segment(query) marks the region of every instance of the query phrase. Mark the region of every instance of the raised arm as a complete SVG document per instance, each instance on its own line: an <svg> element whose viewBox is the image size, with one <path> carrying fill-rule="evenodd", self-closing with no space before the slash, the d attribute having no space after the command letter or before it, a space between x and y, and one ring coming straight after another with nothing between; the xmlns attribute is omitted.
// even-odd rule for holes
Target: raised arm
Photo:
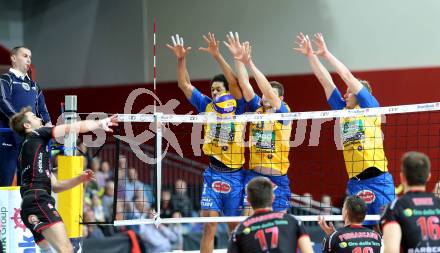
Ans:
<svg viewBox="0 0 440 253"><path fill-rule="evenodd" d="M53 192L57 193L60 192L70 189L84 182L87 182L92 180L96 180L95 176L93 171L88 169L89 170L84 171L79 175L73 178L61 181L58 181L54 175L52 173L51 180L51 184Z"/></svg>
<svg viewBox="0 0 440 253"><path fill-rule="evenodd" d="M191 99L192 92L194 88L190 81L190 80L186 65L186 57L187 53L191 50L191 47L184 47L184 43L183 38L176 34L175 36L171 36L172 41L174 46L167 44L167 47L174 52L178 62L177 67L177 71L178 87L182 90L184 94L187 99Z"/></svg>
<svg viewBox="0 0 440 253"><path fill-rule="evenodd" d="M234 58L237 74L238 82L241 89L246 102L248 102L254 98L255 93L249 81L249 77L246 68L242 62L238 60L243 53L243 48L240 43L238 33L235 33L235 37L232 32L226 35L227 39L227 42L224 41L225 46L227 47Z"/></svg>
<svg viewBox="0 0 440 253"><path fill-rule="evenodd" d="M53 128L52 133L54 138L64 137L66 133L73 131L77 133L84 133L96 130L97 129L102 129L109 133L114 131L109 127L113 126L117 126L118 119L116 114L112 116L101 120L88 120L80 121L70 124L57 125Z"/></svg>
<svg viewBox="0 0 440 253"><path fill-rule="evenodd" d="M246 65L250 70L255 79L260 90L263 94L268 100L271 106L277 108L275 109L280 109L282 100L279 97L275 92L269 82L265 76L255 65L252 60L251 55L251 47L248 41L243 44L243 52L242 56L238 59Z"/></svg>
<svg viewBox="0 0 440 253"><path fill-rule="evenodd" d="M237 79L231 67L226 61L220 52L219 47L219 41L216 40L214 34L209 32L207 35L203 35L204 40L207 44L207 48L201 47L198 50L209 53L216 61L219 65L227 80L229 85L229 92L233 95L235 99L242 99L242 94L240 88L237 83Z"/></svg>
<svg viewBox="0 0 440 253"><path fill-rule="evenodd" d="M363 87L360 81L355 77L353 75L350 70L329 51L326 46L323 35L320 32L315 35L315 42L318 47L322 48L322 51L317 51L317 55L322 57L329 62L338 74L343 80L346 84L353 92L354 94L358 94L358 93Z"/></svg>
<svg viewBox="0 0 440 253"><path fill-rule="evenodd" d="M320 83L324 90L327 100L329 99L332 93L336 87L333 81L329 72L322 64L316 55L314 54L311 42L308 36L304 36L301 32L297 37L295 43L299 46L293 49L305 55L307 58L314 74ZM316 53L321 53L323 49L322 46L324 45L315 42L318 49Z"/></svg>

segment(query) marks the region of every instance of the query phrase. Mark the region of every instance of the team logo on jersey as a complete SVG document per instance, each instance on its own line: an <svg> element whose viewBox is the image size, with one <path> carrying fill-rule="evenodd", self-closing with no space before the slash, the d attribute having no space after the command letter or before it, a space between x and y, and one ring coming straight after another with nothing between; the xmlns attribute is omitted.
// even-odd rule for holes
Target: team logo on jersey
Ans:
<svg viewBox="0 0 440 253"><path fill-rule="evenodd" d="M54 208L52 204L48 203L47 206L51 209L53 209Z"/></svg>
<svg viewBox="0 0 440 253"><path fill-rule="evenodd" d="M404 210L403 213L406 217L411 217L413 214L413 210L409 208L408 208Z"/></svg>
<svg viewBox="0 0 440 253"><path fill-rule="evenodd" d="M349 245L345 242L341 242L340 244L339 242L339 247L341 248L345 248Z"/></svg>
<svg viewBox="0 0 440 253"><path fill-rule="evenodd" d="M50 173L49 170L45 170L47 177L51 178L50 177Z"/></svg>
<svg viewBox="0 0 440 253"><path fill-rule="evenodd" d="M29 91L30 89L30 88L29 84L28 84L24 82L22 82L22 86L24 90Z"/></svg>
<svg viewBox="0 0 440 253"><path fill-rule="evenodd" d="M219 181L215 181L212 183L212 187L215 192L222 193L228 193L230 192L232 188L230 184L226 182Z"/></svg>
<svg viewBox="0 0 440 253"><path fill-rule="evenodd" d="M33 225L37 225L40 221L37 216L32 214L33 215L29 215L28 218L28 222Z"/></svg>
<svg viewBox="0 0 440 253"><path fill-rule="evenodd" d="M370 204L374 202L376 197L374 193L370 190L360 190L356 195L361 198L361 199L365 201L366 204Z"/></svg>

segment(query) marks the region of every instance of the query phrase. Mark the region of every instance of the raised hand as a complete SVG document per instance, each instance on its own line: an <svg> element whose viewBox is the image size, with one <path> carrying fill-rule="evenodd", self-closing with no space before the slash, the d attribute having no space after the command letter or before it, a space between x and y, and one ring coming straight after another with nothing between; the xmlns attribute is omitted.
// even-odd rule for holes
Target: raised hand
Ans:
<svg viewBox="0 0 440 253"><path fill-rule="evenodd" d="M205 35L203 35L203 37L208 46L206 48L202 47L199 48L200 51L206 52L210 54L214 57L219 55L220 54L219 47L219 40L218 42L215 38L215 35L213 33L209 32L207 36Z"/></svg>
<svg viewBox="0 0 440 253"><path fill-rule="evenodd" d="M323 216L319 216L318 219L318 223L319 225L326 235L329 235L336 231L336 230L332 222L331 221L328 225Z"/></svg>
<svg viewBox="0 0 440 253"><path fill-rule="evenodd" d="M96 180L95 175L93 171L89 169L88 169L84 171L83 171L80 176L81 181L84 182L88 182L93 180L94 181Z"/></svg>
<svg viewBox="0 0 440 253"><path fill-rule="evenodd" d="M113 132L113 131L110 127L114 126L118 126L118 120L117 115L113 115L113 116L103 119L99 121L100 125L101 128L107 132Z"/></svg>
<svg viewBox="0 0 440 253"><path fill-rule="evenodd" d="M297 46L297 47L293 49L307 56L309 56L313 54L313 49L311 43L311 42L308 36L303 34L304 33L299 33L296 38L295 44L296 42Z"/></svg>
<svg viewBox="0 0 440 253"><path fill-rule="evenodd" d="M243 64L248 65L251 63L251 59L252 47L248 41L247 41L243 43L242 44L241 46L243 51L242 54L237 57L233 57L237 60L243 62Z"/></svg>
<svg viewBox="0 0 440 253"><path fill-rule="evenodd" d="M169 49L173 51L177 58L177 59L181 59L185 58L187 54L191 49L191 47L184 47L184 43L183 38L176 34L175 36L171 36L172 42L173 42L173 46L172 46L168 44L166 45Z"/></svg>
<svg viewBox="0 0 440 253"><path fill-rule="evenodd" d="M314 53L319 56L326 56L328 52L328 50L325 42L322 33L318 33L314 35L314 44L316 45L317 49Z"/></svg>
<svg viewBox="0 0 440 253"><path fill-rule="evenodd" d="M234 58L240 58L243 53L243 48L240 42L238 32L235 33L235 37L234 34L232 32L228 32L230 33L226 35L227 39L227 42L223 41L223 42L227 48L228 48Z"/></svg>

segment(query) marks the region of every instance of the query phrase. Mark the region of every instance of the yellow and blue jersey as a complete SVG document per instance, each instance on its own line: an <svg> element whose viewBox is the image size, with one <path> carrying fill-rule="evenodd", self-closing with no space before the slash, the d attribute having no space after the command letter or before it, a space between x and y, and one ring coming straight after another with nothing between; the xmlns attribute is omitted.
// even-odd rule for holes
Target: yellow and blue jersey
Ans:
<svg viewBox="0 0 440 253"><path fill-rule="evenodd" d="M290 143L289 145L292 127L292 121L262 121L260 122L250 122L250 169L265 168L276 170L282 174L286 174L290 165L289 159ZM266 113L261 105L261 99L259 96L255 95L253 99L248 102L248 110L260 114ZM275 111L275 113L286 113L290 112L289 106L284 102L282 102L280 108Z"/></svg>
<svg viewBox="0 0 440 253"><path fill-rule="evenodd" d="M357 117L340 118L340 133L343 146L343 151L346 168L349 178L355 177L368 168L374 167L386 173L388 163L384 152L382 131L381 130L381 116L357 116ZM364 86L356 96L358 104L354 109L365 108L371 108L380 106L378 102ZM331 95L328 101L333 110L337 110L346 109L346 104L337 88Z"/></svg>
<svg viewBox="0 0 440 253"><path fill-rule="evenodd" d="M233 169L242 167L245 161L244 154L244 140L243 136L245 128L245 123L239 122L231 122L229 123L209 123L204 126L204 141L203 148L204 154L213 157L228 167ZM236 115L243 114L245 110L245 104L244 99L237 100L237 107L234 113L222 114L218 113L214 108L212 99L201 93L194 87L190 100L191 104L196 108L199 113L215 113L219 118L224 117L228 117L232 115Z"/></svg>

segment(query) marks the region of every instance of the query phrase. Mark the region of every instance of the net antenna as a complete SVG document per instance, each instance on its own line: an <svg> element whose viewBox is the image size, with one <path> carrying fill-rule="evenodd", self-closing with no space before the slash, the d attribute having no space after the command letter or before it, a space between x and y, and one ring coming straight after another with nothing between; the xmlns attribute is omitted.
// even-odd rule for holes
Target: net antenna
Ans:
<svg viewBox="0 0 440 253"><path fill-rule="evenodd" d="M153 37L153 86L154 94L157 96L156 84L157 80L157 74L156 55L156 18L154 18ZM154 101L154 113L156 113L156 98Z"/></svg>

